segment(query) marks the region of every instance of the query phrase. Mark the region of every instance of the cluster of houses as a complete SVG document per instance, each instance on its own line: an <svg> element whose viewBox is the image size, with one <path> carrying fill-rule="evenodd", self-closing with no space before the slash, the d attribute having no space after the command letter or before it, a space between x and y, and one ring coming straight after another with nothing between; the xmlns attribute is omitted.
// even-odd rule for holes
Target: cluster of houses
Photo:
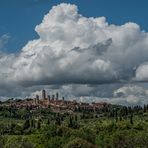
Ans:
<svg viewBox="0 0 148 148"><path fill-rule="evenodd" d="M59 99L59 94L57 93L54 95L51 96L47 95L46 97L46 91L44 90L42 90L42 97L40 100L39 95L36 95L36 97L32 99L17 100L13 100L13 99L8 102L2 105L10 106L14 108L20 109L21 108L30 108L31 110L35 110L39 108L51 108L53 112L62 112L60 111L67 112L71 112L84 110L88 110L93 111L102 109L108 106L110 104L104 103L106 102L102 102L96 103L94 102L90 104L91 103L78 102L75 100L69 101L71 100L65 100L64 97L60 98Z"/></svg>

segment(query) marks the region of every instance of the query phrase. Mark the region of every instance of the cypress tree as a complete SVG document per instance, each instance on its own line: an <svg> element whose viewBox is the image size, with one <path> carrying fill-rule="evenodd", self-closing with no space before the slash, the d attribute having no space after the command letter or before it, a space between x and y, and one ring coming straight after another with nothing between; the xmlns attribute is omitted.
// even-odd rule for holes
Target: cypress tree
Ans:
<svg viewBox="0 0 148 148"><path fill-rule="evenodd" d="M23 126L23 129L27 129L30 128L30 121L28 120L26 120Z"/></svg>
<svg viewBox="0 0 148 148"><path fill-rule="evenodd" d="M70 115L69 122L69 127L72 127L73 125L73 119Z"/></svg>
<svg viewBox="0 0 148 148"><path fill-rule="evenodd" d="M115 111L115 117L117 123L118 121L118 117L117 108Z"/></svg>
<svg viewBox="0 0 148 148"><path fill-rule="evenodd" d="M77 115L75 115L75 120L77 123Z"/></svg>
<svg viewBox="0 0 148 148"><path fill-rule="evenodd" d="M146 107L147 109L146 105L144 105L143 111L145 114L146 111Z"/></svg>
<svg viewBox="0 0 148 148"><path fill-rule="evenodd" d="M34 120L32 118L31 123L31 128L34 128Z"/></svg>
<svg viewBox="0 0 148 148"><path fill-rule="evenodd" d="M48 118L47 122L48 126L50 124L50 120Z"/></svg>
<svg viewBox="0 0 148 148"><path fill-rule="evenodd" d="M130 118L130 123L133 124L133 113L131 113Z"/></svg>
<svg viewBox="0 0 148 148"><path fill-rule="evenodd" d="M41 124L40 120L38 120L37 125L37 129L40 129L41 128Z"/></svg>

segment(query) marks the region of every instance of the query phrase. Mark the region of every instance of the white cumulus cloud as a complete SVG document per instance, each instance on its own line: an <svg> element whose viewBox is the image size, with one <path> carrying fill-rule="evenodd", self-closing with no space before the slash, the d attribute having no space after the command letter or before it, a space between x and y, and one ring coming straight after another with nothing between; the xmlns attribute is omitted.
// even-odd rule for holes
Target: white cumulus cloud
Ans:
<svg viewBox="0 0 148 148"><path fill-rule="evenodd" d="M126 85L128 86L124 86L120 88L119 88L113 92L114 96L114 98L112 100L117 103L122 104L138 105L137 104L143 105L148 103L148 98L147 100L148 94L148 89L146 89L143 87L136 85Z"/></svg>

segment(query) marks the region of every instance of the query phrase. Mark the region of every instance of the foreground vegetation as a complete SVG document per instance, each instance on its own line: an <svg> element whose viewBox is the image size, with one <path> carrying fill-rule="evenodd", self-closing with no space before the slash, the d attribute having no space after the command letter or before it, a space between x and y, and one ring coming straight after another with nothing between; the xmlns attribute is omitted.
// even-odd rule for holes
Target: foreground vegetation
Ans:
<svg viewBox="0 0 148 148"><path fill-rule="evenodd" d="M102 148L148 148L148 107L144 105L144 108L137 106L133 108L129 107L130 108L119 106L112 106L110 107L96 112L83 110L84 111L77 111L72 114L64 113L66 114L55 113L51 112L50 108L46 109L39 109L35 111L32 111L28 109L14 109L6 107L0 107L0 148Z"/></svg>

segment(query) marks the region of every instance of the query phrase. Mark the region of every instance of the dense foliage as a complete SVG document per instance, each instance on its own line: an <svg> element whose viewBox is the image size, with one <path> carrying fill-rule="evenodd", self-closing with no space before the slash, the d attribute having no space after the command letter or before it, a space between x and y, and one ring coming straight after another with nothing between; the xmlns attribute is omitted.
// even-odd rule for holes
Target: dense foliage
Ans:
<svg viewBox="0 0 148 148"><path fill-rule="evenodd" d="M148 148L148 106L145 105L143 108L139 106L132 107L118 106L111 106L105 109L98 111L86 111L88 110L76 111L72 114L64 113L55 113L51 112L50 108L46 109L31 110L27 108L23 109L17 109L6 107L0 107L0 148L63 148L97 148L101 147L112 148Z"/></svg>

